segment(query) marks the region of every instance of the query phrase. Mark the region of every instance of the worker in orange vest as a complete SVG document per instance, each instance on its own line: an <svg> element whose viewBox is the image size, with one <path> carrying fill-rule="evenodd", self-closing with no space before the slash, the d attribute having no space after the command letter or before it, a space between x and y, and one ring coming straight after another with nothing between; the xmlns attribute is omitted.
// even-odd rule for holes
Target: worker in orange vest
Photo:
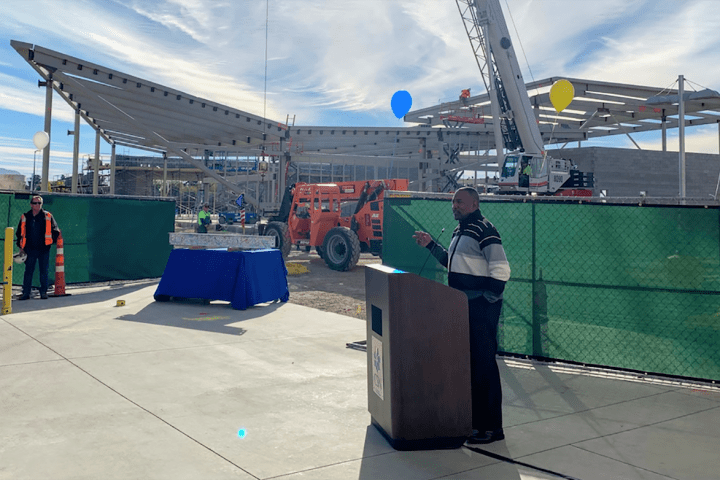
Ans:
<svg viewBox="0 0 720 480"><path fill-rule="evenodd" d="M39 262L40 292L40 299L47 299L49 256L51 245L57 241L60 231L52 214L42 209L43 201L41 195L33 195L31 201L31 210L22 215L16 232L18 246L22 252L26 253L25 269L22 293L18 300L25 300L30 298L33 276L36 262Z"/></svg>
<svg viewBox="0 0 720 480"><path fill-rule="evenodd" d="M461 90L461 95L460 93L459 99L465 107L466 106L468 105L468 100L466 99L470 98L470 88L466 89Z"/></svg>

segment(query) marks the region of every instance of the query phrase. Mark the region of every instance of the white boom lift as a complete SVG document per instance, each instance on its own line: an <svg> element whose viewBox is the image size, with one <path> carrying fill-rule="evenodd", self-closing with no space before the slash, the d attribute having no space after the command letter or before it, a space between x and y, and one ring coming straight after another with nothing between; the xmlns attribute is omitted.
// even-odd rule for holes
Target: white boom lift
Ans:
<svg viewBox="0 0 720 480"><path fill-rule="evenodd" d="M552 195L571 195L590 196L594 176L578 171L568 160L548 158L535 114L528 95L499 0L456 0L463 21L491 102L491 109L496 127L495 133L498 161L502 166L498 183L501 193ZM510 152L502 159L503 147ZM531 172L527 175L523 174L529 164Z"/></svg>

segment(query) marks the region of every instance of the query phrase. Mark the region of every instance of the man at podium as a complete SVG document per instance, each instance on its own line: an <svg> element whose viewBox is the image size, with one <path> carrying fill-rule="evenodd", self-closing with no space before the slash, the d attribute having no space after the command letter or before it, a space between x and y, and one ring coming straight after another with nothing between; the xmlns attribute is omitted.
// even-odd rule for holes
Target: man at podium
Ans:
<svg viewBox="0 0 720 480"><path fill-rule="evenodd" d="M453 232L449 250L436 243L428 233L417 230L413 236L418 245L428 248L436 259L448 269L448 285L464 292L468 296L470 336L472 414L473 433L468 439L468 443L485 444L504 439L502 423L502 396L499 372L496 361L498 324L501 311L504 287L510 276L510 269L497 229L480 213L478 192L473 187L464 187L457 190L453 197L452 206L454 218L460 222Z"/></svg>

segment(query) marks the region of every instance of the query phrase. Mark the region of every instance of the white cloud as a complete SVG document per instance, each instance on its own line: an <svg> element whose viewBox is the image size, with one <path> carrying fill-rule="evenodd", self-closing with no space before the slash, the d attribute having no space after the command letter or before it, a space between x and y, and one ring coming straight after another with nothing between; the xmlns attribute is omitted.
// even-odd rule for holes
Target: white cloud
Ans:
<svg viewBox="0 0 720 480"><path fill-rule="evenodd" d="M23 113L27 113L44 117L45 113L45 90L37 87L37 83L28 82L11 76L0 73L0 109L4 109ZM53 119L64 121L73 122L74 115L72 111L66 108L64 102L60 106L60 108L53 108ZM55 95L53 98L54 107L58 97Z"/></svg>
<svg viewBox="0 0 720 480"><path fill-rule="evenodd" d="M211 2L194 0L168 0L164 2L160 1L134 0L129 3L128 7L140 15L171 30L176 30L189 36L200 43L207 43L213 39L219 30L226 30L226 12L238 6L226 1L215 1Z"/></svg>
<svg viewBox="0 0 720 480"><path fill-rule="evenodd" d="M43 31L44 36L52 32L56 43L73 46L69 51L51 44L42 46L74 55L87 60L181 90L192 94L255 113L262 112L262 96L241 80L216 68L216 53L210 48L198 49L191 46L168 43L157 26L147 29L145 25L128 23L113 10L105 10L99 3L90 8L83 2L65 2L63 16L55 15L52 8L40 9L30 16L26 5L11 1L10 18L17 24ZM65 18L73 18L72 25L92 25L92 28L77 29L68 25ZM273 116L278 114L270 107L267 115ZM7 84L0 80L0 85Z"/></svg>
<svg viewBox="0 0 720 480"><path fill-rule="evenodd" d="M640 13L636 11L624 28L614 31L612 36L601 36L602 48L593 52L593 61L583 65L576 74L582 78L645 85L666 86L682 74L700 83L717 83L720 72L716 59L720 26L720 17L714 14L717 8L716 2L695 1L691 2L657 2ZM577 44L569 48L578 48ZM563 50L568 53L569 47Z"/></svg>

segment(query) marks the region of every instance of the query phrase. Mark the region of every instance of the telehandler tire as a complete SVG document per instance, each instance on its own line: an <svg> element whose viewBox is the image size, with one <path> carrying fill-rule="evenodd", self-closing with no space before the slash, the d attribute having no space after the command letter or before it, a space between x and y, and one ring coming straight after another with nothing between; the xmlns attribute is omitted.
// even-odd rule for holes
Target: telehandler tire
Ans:
<svg viewBox="0 0 720 480"><path fill-rule="evenodd" d="M353 269L358 262L361 248L358 236L350 229L346 227L334 227L326 235L323 242L323 258L328 267L334 270L341 271L347 271Z"/></svg>
<svg viewBox="0 0 720 480"><path fill-rule="evenodd" d="M264 233L265 236L271 236L275 238L275 247L281 251L284 258L287 258L290 252L292 246L289 232L287 224L280 222L269 222L265 228Z"/></svg>

